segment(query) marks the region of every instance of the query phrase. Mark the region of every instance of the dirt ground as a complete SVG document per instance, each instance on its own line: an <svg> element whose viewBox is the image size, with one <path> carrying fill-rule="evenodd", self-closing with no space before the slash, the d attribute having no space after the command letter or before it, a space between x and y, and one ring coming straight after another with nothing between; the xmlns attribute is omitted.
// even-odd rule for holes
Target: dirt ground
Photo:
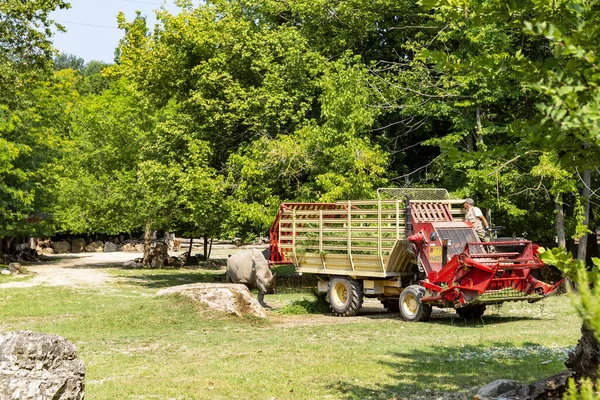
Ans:
<svg viewBox="0 0 600 400"><path fill-rule="evenodd" d="M37 263L23 263L27 271L35 274L33 278L22 282L16 281L0 284L0 288L31 287L40 285L81 287L86 286L96 286L110 284L113 278L106 273L102 268L114 266L120 266L124 263L142 257L143 253L127 252L100 252L96 253L83 253L48 255L50 261ZM247 248L256 248L263 249L267 246L252 246L236 247L232 245L214 245L211 254L211 259L219 258L226 259L229 255ZM169 252L170 255L179 256L186 251ZM197 254L195 246L192 250L192 254Z"/></svg>

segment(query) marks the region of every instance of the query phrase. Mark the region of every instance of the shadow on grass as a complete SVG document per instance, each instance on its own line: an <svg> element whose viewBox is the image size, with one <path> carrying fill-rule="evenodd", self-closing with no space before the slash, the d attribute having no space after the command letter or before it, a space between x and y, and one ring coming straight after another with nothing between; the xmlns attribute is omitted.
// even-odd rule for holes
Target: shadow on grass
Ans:
<svg viewBox="0 0 600 400"><path fill-rule="evenodd" d="M393 383L379 384L375 387L364 387L357 383L361 379L358 372L355 380L338 382L330 387L341 393L345 399L398 399L402 398L415 399L472 399L478 388L497 379L509 379L516 380L523 384L528 384L552 375L564 369L562 355L555 350L531 343L526 343L522 346L516 347L509 342L475 346L433 346L425 350L419 349L395 352L381 357L386 357L379 363L392 372L388 377ZM552 363L540 364L545 359L551 359Z"/></svg>
<svg viewBox="0 0 600 400"><path fill-rule="evenodd" d="M521 321L534 321L540 319L535 317L527 316L514 316L492 315L485 315L480 318L464 318L460 317L452 310L447 310L443 309L433 315L431 319L426 323L433 324L469 328L486 326L491 325L495 325Z"/></svg>
<svg viewBox="0 0 600 400"><path fill-rule="evenodd" d="M130 275L124 277L127 284L139 286L152 289L162 288L187 284L198 283L220 283L225 282L225 270L220 273L203 273L199 269L198 273L177 273L177 269L170 273L150 274Z"/></svg>

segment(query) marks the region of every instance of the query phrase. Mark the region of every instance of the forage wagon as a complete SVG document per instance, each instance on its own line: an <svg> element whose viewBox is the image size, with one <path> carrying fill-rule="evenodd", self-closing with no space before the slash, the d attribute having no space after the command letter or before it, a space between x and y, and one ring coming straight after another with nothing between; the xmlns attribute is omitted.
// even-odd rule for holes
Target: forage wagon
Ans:
<svg viewBox="0 0 600 400"><path fill-rule="evenodd" d="M318 278L318 291L325 292L333 312L341 316L354 316L361 307L365 297L378 298L389 311L399 311L402 318L408 321L420 321L429 319L433 307L454 308L459 315L465 317L480 317L485 311L486 305L514 301L538 301L554 292L561 282L551 285L536 279L533 272L544 267L537 255L532 242L521 238L499 238L489 242L480 241L471 223L464 220L463 200L450 198L446 189L379 189L377 200L351 200L332 203L282 203L270 230L270 263L293 263L300 274L315 274Z"/></svg>

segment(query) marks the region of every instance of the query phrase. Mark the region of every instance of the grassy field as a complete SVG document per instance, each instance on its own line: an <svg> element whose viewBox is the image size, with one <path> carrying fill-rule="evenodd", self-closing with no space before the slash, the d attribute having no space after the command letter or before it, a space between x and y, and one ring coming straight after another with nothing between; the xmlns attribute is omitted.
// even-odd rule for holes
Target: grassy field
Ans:
<svg viewBox="0 0 600 400"><path fill-rule="evenodd" d="M4 289L0 290L0 327L1 331L30 330L62 335L73 342L86 366L86 399L360 399L471 398L475 389L498 378L515 379L525 383L549 376L562 370L567 351L575 345L579 337L580 322L566 296L553 297L537 304L515 303L490 309L482 320L462 320L447 312L436 312L430 323L405 323L395 314L386 314L375 308L354 318L337 318L324 315L287 315L278 310L295 301L310 298L309 292L267 295L266 300L274 306L267 320L233 317L209 311L181 297L155 297L156 290L173 285L222 280L223 270L138 270L110 269L111 274L118 277L117 283L96 288L45 287Z"/></svg>

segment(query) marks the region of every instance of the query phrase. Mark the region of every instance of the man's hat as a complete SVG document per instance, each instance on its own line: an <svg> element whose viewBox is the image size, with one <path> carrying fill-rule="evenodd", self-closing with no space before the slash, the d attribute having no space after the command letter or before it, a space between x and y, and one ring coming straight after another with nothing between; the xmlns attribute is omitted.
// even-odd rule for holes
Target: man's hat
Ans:
<svg viewBox="0 0 600 400"><path fill-rule="evenodd" d="M467 203L471 205L474 205L474 200L471 198L466 198L464 202L465 203Z"/></svg>

